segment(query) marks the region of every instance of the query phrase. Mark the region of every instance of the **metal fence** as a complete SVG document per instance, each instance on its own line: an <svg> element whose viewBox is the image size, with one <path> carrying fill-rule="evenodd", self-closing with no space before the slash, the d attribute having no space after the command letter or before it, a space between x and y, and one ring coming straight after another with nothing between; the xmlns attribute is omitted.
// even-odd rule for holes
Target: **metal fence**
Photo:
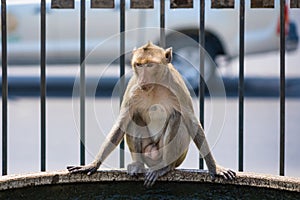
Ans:
<svg viewBox="0 0 300 200"><path fill-rule="evenodd" d="M45 0L40 0L40 32L41 36L40 45L40 84L41 128L40 132L41 136L40 146L41 154L40 166L41 171L46 171L46 73L46 4ZM2 175L7 175L7 153L8 119L7 115L8 109L7 105L8 99L7 60L7 10L6 0L1 0L1 11L2 57ZM245 15L245 0L240 0L239 11L239 81L238 85L239 103L238 143L238 170L243 172L244 154L244 64ZM193 4L200 3L199 23L200 22L198 31L200 45L204 46L205 40L204 36L205 26L205 3L211 3L211 7L221 9L225 8L229 9L234 7L234 0L213 0L209 1L201 0L197 1L187 0L170 0L170 5L166 5L165 0L160 0L160 46L164 47L166 42L165 37L165 7L169 6L172 8L192 8ZM285 149L285 13L286 0L280 0L280 158L279 169L280 175L284 175ZM86 93L85 66L84 62L85 56L86 26L86 0L81 0L80 7L80 98L80 164L84 166L85 162L85 99ZM203 77L200 77L199 98L199 105L200 111L199 115L201 124L204 124L204 110L205 86ZM126 41L125 34L120 34L120 78L125 74L125 54L124 56ZM52 9L70 9L74 8L74 0L52 0L51 5ZM130 0L130 7L140 9L149 9L153 8L154 4L153 0ZM114 0L91 0L91 7L99 9L110 8L114 8L115 4ZM251 8L274 8L274 1L270 0L251 0ZM125 6L126 0L120 0L120 20L120 33L125 32ZM120 167L124 167L124 140L120 147ZM203 52L200 51L200 73L204 75L204 65ZM300 0L290 0L290 8L300 8ZM199 168L203 168L203 161L200 157L199 162ZM125 88L125 81L121 85L123 93ZM122 94L119 99L122 100Z"/></svg>

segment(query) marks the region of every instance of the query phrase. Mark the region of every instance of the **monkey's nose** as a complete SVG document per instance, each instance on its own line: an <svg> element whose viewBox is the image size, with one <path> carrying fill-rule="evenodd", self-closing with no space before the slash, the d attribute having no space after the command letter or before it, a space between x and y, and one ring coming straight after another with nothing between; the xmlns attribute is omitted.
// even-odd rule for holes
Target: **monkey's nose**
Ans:
<svg viewBox="0 0 300 200"><path fill-rule="evenodd" d="M147 84L146 81L142 80L139 80L138 83L138 85L142 88Z"/></svg>
<svg viewBox="0 0 300 200"><path fill-rule="evenodd" d="M144 82L144 84L141 84L141 89L147 91L150 87L150 85Z"/></svg>

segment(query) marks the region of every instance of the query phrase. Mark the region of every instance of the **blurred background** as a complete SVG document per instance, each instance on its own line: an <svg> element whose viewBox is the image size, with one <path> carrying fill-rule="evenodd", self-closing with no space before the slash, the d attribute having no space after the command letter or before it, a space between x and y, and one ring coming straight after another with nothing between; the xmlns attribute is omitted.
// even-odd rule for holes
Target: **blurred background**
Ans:
<svg viewBox="0 0 300 200"><path fill-rule="evenodd" d="M279 13L279 1L275 1L275 9L250 9L250 1L246 1L245 60L245 74L244 171L272 174L279 174L279 110L280 106L279 97L279 37L278 33ZM9 87L8 116L8 175L40 171L40 105L39 92L40 70L39 66L40 46L40 4L38 0L19 1L7 0L8 26L8 77ZM46 29L47 65L46 71L47 77L47 125L46 170L64 170L66 166L79 164L79 99L78 95L80 38L80 16L79 1L75 1L75 9L51 9L50 1L47 1L47 25ZM210 4L206 4L205 63L205 79L209 89L205 102L205 128L215 157L219 164L238 170L238 99L237 92L239 72L239 28L238 7L240 1L235 1L235 9L211 9ZM92 9L87 1L86 28L86 73L87 83L86 114L86 163L91 162L96 154L103 140L112 126L118 114L119 98L115 88L119 74L119 1L115 2L115 9ZM300 24L300 9L289 9L287 26L286 69L286 146L285 175L300 177L300 153L299 149L300 141L299 127L300 111L300 76L298 36ZM198 12L200 7L195 4L193 9L170 9L166 0L166 36L167 47L173 46L173 63L183 76L193 96L195 108L199 112L197 95L199 79L199 52L197 30L199 26ZM131 50L151 40L156 44L159 40L159 1L154 1L154 10L129 9L130 2L126 0L126 79L131 73L129 63ZM198 152L192 143L187 158L179 168L198 168ZM119 151L118 147L101 167L108 168L119 168ZM215 83L221 81L227 95L220 98L212 98L210 94L215 90ZM125 167L131 160L128 149L125 150Z"/></svg>

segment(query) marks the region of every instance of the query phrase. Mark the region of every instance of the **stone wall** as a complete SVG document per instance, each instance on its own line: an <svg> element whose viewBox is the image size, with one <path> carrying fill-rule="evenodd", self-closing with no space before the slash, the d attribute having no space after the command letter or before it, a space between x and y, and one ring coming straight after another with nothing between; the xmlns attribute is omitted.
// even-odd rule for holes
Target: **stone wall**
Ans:
<svg viewBox="0 0 300 200"><path fill-rule="evenodd" d="M70 174L67 170L63 171L45 172L21 175L14 175L2 176L0 179L0 191L31 186L51 185L55 184L78 183L89 182L87 183L110 181L142 181L144 180L143 176L135 178L128 176L125 170L107 170L103 169L90 176L83 174ZM300 192L300 178L293 178L289 177L260 174L239 172L236 179L232 181L216 178L213 182L208 173L202 170L193 170L177 169L158 179L158 181L188 182L197 182L201 183L205 182L210 183L226 184L239 185L243 185L276 189Z"/></svg>

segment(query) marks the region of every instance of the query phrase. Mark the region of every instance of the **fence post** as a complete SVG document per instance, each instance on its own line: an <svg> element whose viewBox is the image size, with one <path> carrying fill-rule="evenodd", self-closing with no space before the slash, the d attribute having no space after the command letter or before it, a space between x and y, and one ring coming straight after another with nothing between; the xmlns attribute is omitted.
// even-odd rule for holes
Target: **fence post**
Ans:
<svg viewBox="0 0 300 200"><path fill-rule="evenodd" d="M285 11L285 0L280 0L280 167L279 171L281 176L285 175L284 174L285 151Z"/></svg>
<svg viewBox="0 0 300 200"><path fill-rule="evenodd" d="M244 149L244 41L245 21L245 2L244 0L240 0L240 11L239 15L240 29L239 27L240 32L239 45L240 45L239 54L239 84L238 88L239 94L239 128L238 126L239 134L239 142L238 165L238 169L239 171L243 171L243 163L244 157L243 159Z"/></svg>
<svg viewBox="0 0 300 200"><path fill-rule="evenodd" d="M124 92L125 88L125 76L124 78L125 72L125 0L120 0L120 104L122 103L123 99ZM125 159L124 150L125 148L124 139L123 139L120 144L120 168L124 168L125 164Z"/></svg>
<svg viewBox="0 0 300 200"><path fill-rule="evenodd" d="M199 112L200 123L202 124L203 130L204 128L204 112L205 88L205 79L204 74L205 74L204 70L205 70L204 62L205 56L204 52L205 44L205 0L200 0L200 24L199 31L200 51L200 73L199 92L199 103L200 113ZM199 156L199 169L203 169L204 167L204 162L202 157L200 153Z"/></svg>
<svg viewBox="0 0 300 200"><path fill-rule="evenodd" d="M164 0L160 0L160 46L163 48L167 47L166 46L165 31L165 2Z"/></svg>
<svg viewBox="0 0 300 200"><path fill-rule="evenodd" d="M2 175L7 175L7 131L7 123L8 125L7 116L8 118L7 112L8 108L7 107L8 87L7 76L7 21L6 14L7 16L6 9L6 0L1 0L1 21L2 47Z"/></svg>
<svg viewBox="0 0 300 200"><path fill-rule="evenodd" d="M86 90L85 69L85 10L86 12L85 7L86 2L85 0L81 0L80 13L80 164L83 165L85 164L85 102Z"/></svg>
<svg viewBox="0 0 300 200"><path fill-rule="evenodd" d="M41 110L41 171L45 171L46 169L46 68L45 70L46 64L46 4L45 0L41 0L41 7L40 11L41 17L41 41L40 67L41 76L40 78L41 86L40 90Z"/></svg>

